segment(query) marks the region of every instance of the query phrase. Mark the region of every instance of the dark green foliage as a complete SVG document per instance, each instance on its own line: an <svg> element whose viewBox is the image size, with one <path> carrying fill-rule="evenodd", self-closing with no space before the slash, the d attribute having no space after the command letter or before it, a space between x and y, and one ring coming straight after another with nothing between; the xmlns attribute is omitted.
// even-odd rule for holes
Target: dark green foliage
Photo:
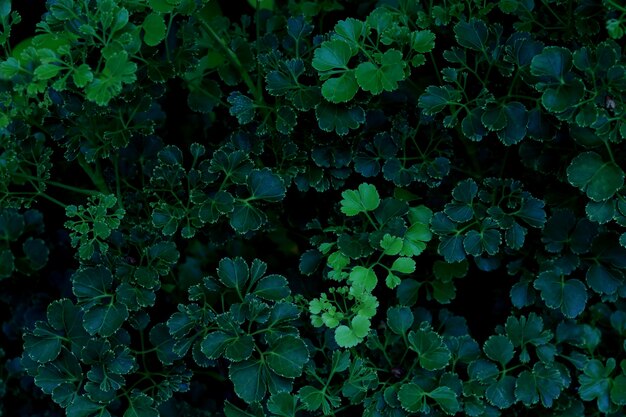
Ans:
<svg viewBox="0 0 626 417"><path fill-rule="evenodd" d="M626 193L624 187L626 124L626 63L623 45L626 9L616 1L507 0L383 1L47 0L29 17L29 1L0 0L0 309L3 319L0 358L0 405L0 414L126 417L191 416L352 416L385 417L458 415L472 417L622 415L626 400Z"/></svg>

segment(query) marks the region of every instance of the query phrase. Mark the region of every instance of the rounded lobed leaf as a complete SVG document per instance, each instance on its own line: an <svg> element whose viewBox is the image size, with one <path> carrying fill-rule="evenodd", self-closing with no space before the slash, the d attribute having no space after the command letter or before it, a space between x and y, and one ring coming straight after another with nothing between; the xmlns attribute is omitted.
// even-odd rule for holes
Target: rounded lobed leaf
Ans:
<svg viewBox="0 0 626 417"><path fill-rule="evenodd" d="M595 152L592 151L581 154L574 158L567 169L567 176L569 183L585 192L590 199L597 202L606 200L612 197L624 184L624 172L617 164L611 161L605 162L600 155Z"/></svg>

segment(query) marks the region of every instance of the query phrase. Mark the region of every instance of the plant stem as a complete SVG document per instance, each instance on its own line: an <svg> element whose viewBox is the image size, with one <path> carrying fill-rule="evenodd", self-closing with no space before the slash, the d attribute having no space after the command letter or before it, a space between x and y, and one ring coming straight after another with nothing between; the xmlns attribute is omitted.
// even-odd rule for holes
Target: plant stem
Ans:
<svg viewBox="0 0 626 417"><path fill-rule="evenodd" d="M83 155L79 155L78 160L79 164L84 171L88 175L92 182L101 193L105 194L109 194L110 192L103 177L102 176L99 170L94 171L90 166L85 159Z"/></svg>
<svg viewBox="0 0 626 417"><path fill-rule="evenodd" d="M254 82L247 71L243 66L240 60L217 33L205 22L201 20L201 24L220 46L223 49L232 65L237 69L246 85L255 98L255 102L262 103L263 99L256 87Z"/></svg>

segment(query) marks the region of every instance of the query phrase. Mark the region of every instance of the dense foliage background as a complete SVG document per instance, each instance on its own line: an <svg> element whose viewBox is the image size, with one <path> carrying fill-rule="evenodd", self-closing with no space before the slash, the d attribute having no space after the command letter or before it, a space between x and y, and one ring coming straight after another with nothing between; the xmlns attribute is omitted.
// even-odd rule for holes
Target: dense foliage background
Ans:
<svg viewBox="0 0 626 417"><path fill-rule="evenodd" d="M355 416L623 416L626 403L626 191L624 187L626 68L623 52L626 6L616 0L277 1L272 0L0 0L0 317L0 415L13 416Z"/></svg>

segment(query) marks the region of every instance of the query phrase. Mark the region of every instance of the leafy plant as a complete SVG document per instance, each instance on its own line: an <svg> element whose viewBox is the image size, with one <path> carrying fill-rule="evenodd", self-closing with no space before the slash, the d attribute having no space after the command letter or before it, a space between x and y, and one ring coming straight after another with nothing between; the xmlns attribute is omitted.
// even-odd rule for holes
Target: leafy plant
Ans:
<svg viewBox="0 0 626 417"><path fill-rule="evenodd" d="M0 309L3 318L0 357L0 394L1 414L146 417L169 416L471 416L620 416L626 403L626 194L624 187L626 124L626 65L622 44L626 9L615 1L449 0L443 3L401 0L376 1L50 0L41 3L0 0Z"/></svg>

